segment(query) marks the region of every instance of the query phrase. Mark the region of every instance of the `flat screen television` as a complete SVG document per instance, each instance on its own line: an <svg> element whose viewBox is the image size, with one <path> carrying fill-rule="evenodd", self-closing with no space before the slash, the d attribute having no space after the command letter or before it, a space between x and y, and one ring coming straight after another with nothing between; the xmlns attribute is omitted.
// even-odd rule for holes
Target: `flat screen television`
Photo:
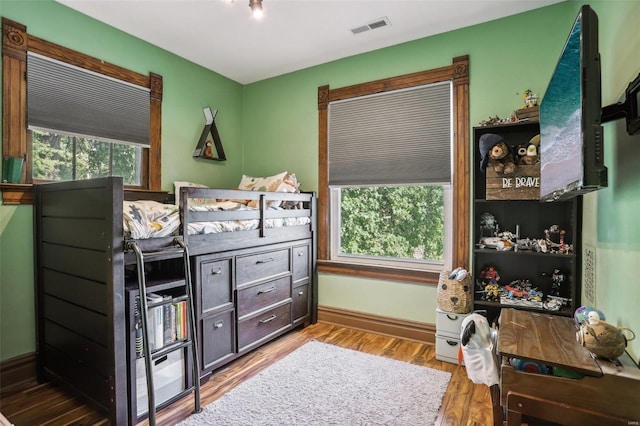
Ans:
<svg viewBox="0 0 640 426"><path fill-rule="evenodd" d="M607 186L607 169L604 165L601 94L600 58L598 47L598 17L590 7L585 5L581 8L565 44L540 106L540 201L554 201L567 199Z"/></svg>

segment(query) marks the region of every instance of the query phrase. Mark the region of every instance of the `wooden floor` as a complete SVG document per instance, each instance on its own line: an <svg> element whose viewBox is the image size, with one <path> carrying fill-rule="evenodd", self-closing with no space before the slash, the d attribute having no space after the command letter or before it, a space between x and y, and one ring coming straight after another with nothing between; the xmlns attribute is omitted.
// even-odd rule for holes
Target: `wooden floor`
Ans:
<svg viewBox="0 0 640 426"><path fill-rule="evenodd" d="M436 360L434 346L326 324L319 323L302 329L295 330L272 342L238 359L215 373L201 389L202 407L211 402L226 392L288 354L312 339L342 347L382 356L450 372L452 377L435 425L461 426L466 425L492 425L492 407L488 388L483 385L474 385L467 377L464 368ZM109 424L105 417L50 383L44 383L0 400L0 411L9 421L17 426L50 425L104 425ZM158 425L172 425L189 416L193 407L193 396L189 395L158 413L157 418Z"/></svg>

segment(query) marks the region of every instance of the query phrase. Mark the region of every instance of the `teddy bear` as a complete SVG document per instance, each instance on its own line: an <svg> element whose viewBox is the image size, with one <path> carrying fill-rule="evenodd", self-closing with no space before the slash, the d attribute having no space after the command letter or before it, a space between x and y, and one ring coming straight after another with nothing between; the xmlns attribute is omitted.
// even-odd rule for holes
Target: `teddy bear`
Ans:
<svg viewBox="0 0 640 426"><path fill-rule="evenodd" d="M510 174L515 173L516 167L513 155L508 145L503 141L502 141L492 147L489 153L489 165L498 173Z"/></svg>
<svg viewBox="0 0 640 426"><path fill-rule="evenodd" d="M515 159L511 147L500 135L488 133L481 136L479 142L479 147L481 155L481 170L483 173L488 165L497 173L511 174L515 172L516 168Z"/></svg>
<svg viewBox="0 0 640 426"><path fill-rule="evenodd" d="M518 146L517 152L518 162L519 165L534 165L538 163L540 159L539 152L540 135L539 134L530 139L529 144L525 144Z"/></svg>

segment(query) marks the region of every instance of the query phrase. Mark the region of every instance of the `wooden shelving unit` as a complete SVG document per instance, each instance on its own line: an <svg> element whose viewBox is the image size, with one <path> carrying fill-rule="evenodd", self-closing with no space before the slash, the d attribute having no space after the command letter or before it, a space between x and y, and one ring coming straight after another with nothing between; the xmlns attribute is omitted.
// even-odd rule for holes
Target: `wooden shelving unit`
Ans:
<svg viewBox="0 0 640 426"><path fill-rule="evenodd" d="M481 136L488 133L500 134L509 144L516 146L528 143L531 138L539 133L539 124L535 122L523 122L514 124L479 127L474 128L473 182L473 246L474 310L486 310L490 319L496 318L503 307L542 311L560 315L571 316L580 302L580 284L581 222L582 198L578 197L570 201L543 203L537 200L514 200L510 199L486 200L486 177L480 168L481 156L479 148L479 141ZM565 231L564 242L573 246L569 253L543 252L532 250L499 250L480 246L481 234L481 216L485 213L490 213L496 219L500 232L508 231L515 234L517 229L520 238L545 239L545 230L555 225ZM543 302L551 293L559 293L560 297L569 299L568 303L559 310L544 309L544 305L536 306L525 306L521 300L502 296L499 301L487 300L481 278L482 271L490 266L495 267L500 277L498 284L503 287L515 281L528 280L532 286L543 293ZM558 290L554 289L551 276L557 268L566 278Z"/></svg>

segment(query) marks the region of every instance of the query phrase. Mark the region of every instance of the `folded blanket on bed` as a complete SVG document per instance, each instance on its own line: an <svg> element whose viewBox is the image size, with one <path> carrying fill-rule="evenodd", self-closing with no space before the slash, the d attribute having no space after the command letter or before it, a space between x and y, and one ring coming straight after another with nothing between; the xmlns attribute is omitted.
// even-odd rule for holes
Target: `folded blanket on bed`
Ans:
<svg viewBox="0 0 640 426"><path fill-rule="evenodd" d="M177 206L170 204L163 204L155 201L147 200L142 200L138 201L123 201L123 227L125 237L135 239L142 239L162 237L177 235L180 227L180 219L179 210Z"/></svg>

